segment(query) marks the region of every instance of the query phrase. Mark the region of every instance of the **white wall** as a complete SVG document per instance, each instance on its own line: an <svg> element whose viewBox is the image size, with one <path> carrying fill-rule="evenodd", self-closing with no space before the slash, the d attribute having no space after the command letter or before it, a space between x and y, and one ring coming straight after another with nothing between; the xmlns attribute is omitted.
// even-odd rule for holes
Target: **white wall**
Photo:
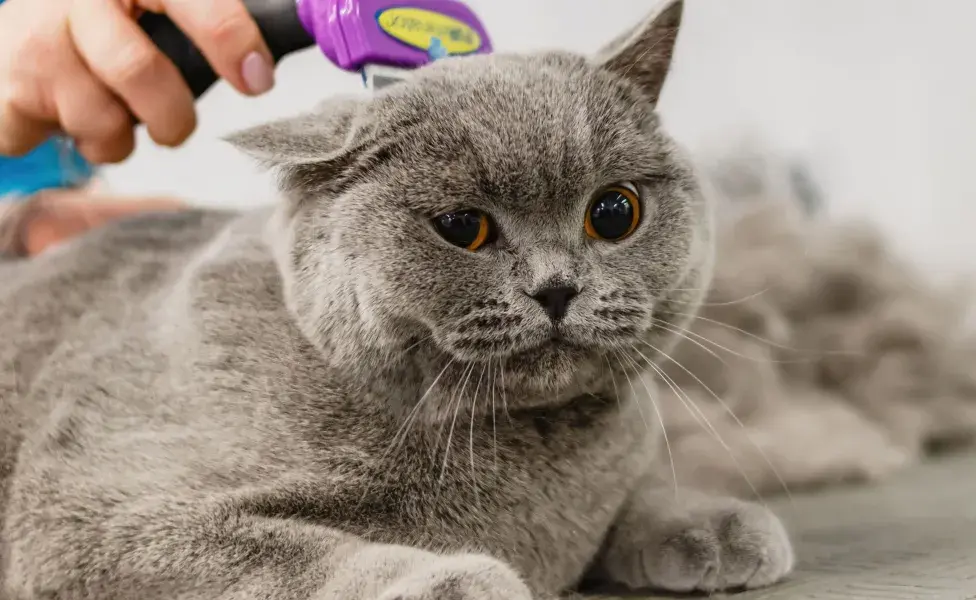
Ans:
<svg viewBox="0 0 976 600"><path fill-rule="evenodd" d="M880 224L924 266L941 275L976 268L976 178L971 176L976 150L976 0L689 0L677 61L660 109L671 132L694 151L724 145L744 134L757 135L778 149L814 160L835 214L868 216ZM176 150L157 149L144 137L134 158L107 173L113 189L127 193L174 193L207 204L254 205L272 198L270 179L219 139L220 135L261 120L296 112L328 94L359 90L359 79L336 69L314 50L286 59L279 69L277 89L262 99L243 99L222 84L200 103L201 126L188 145ZM527 50L554 47L590 52L646 12L654 0L469 0L486 23L498 50Z"/></svg>

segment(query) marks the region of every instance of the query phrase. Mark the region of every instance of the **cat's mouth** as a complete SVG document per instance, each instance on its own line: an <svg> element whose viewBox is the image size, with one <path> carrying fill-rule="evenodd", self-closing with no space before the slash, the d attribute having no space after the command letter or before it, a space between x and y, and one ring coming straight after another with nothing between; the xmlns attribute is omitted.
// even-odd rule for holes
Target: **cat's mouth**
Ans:
<svg viewBox="0 0 976 600"><path fill-rule="evenodd" d="M563 343L572 343L567 337L562 329L555 325L550 328L549 334L549 342L554 344Z"/></svg>
<svg viewBox="0 0 976 600"><path fill-rule="evenodd" d="M557 327L552 327L547 336L535 343L509 354L511 358L525 358L549 354L562 354L579 355L593 351L592 344L585 344L578 341L564 330Z"/></svg>
<svg viewBox="0 0 976 600"><path fill-rule="evenodd" d="M541 366L549 365L554 368L567 360L572 361L585 360L604 353L608 345L605 336L597 336L587 328L579 328L569 325L548 325L531 331L522 330L519 335L499 337L487 337L450 336L437 344L455 359L461 362L470 362L481 363L496 360L510 361L525 364L536 362Z"/></svg>

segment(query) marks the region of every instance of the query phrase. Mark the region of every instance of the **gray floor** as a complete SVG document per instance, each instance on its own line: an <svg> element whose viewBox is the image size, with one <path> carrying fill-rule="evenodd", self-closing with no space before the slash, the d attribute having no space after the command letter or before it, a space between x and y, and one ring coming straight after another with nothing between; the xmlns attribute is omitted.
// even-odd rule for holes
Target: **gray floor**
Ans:
<svg viewBox="0 0 976 600"><path fill-rule="evenodd" d="M798 568L790 580L772 588L727 596L731 600L915 600L976 600L976 455L941 459L908 472L884 485L841 489L814 495L794 497L792 505L786 500L773 506L791 527L799 558ZM664 598L643 596L647 600Z"/></svg>

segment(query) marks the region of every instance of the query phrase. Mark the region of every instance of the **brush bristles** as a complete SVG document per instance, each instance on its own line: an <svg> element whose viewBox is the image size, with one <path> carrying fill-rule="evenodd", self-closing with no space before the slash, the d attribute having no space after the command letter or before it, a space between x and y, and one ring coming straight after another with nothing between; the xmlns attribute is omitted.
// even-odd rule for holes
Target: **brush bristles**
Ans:
<svg viewBox="0 0 976 600"><path fill-rule="evenodd" d="M408 75L409 71L393 67L378 65L369 65L363 68L363 75L364 83L369 90L374 92L404 80Z"/></svg>

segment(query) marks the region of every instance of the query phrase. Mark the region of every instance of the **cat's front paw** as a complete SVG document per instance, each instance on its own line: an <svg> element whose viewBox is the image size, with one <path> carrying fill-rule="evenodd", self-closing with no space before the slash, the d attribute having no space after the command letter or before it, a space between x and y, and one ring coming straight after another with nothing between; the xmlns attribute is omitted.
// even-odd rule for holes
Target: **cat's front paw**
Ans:
<svg viewBox="0 0 976 600"><path fill-rule="evenodd" d="M396 581L379 596L378 600L532 600L532 594L512 568L497 560L483 555L457 555L442 557L413 571Z"/></svg>
<svg viewBox="0 0 976 600"><path fill-rule="evenodd" d="M788 536L780 520L770 511L764 507L731 499L719 499L694 509L667 511L667 516L654 515L634 523L635 514L627 515L616 527L610 539L602 564L605 575L612 581L635 589L652 588L678 592L704 591L709 592L739 588L756 588L773 584L786 576L794 567L794 553Z"/></svg>

